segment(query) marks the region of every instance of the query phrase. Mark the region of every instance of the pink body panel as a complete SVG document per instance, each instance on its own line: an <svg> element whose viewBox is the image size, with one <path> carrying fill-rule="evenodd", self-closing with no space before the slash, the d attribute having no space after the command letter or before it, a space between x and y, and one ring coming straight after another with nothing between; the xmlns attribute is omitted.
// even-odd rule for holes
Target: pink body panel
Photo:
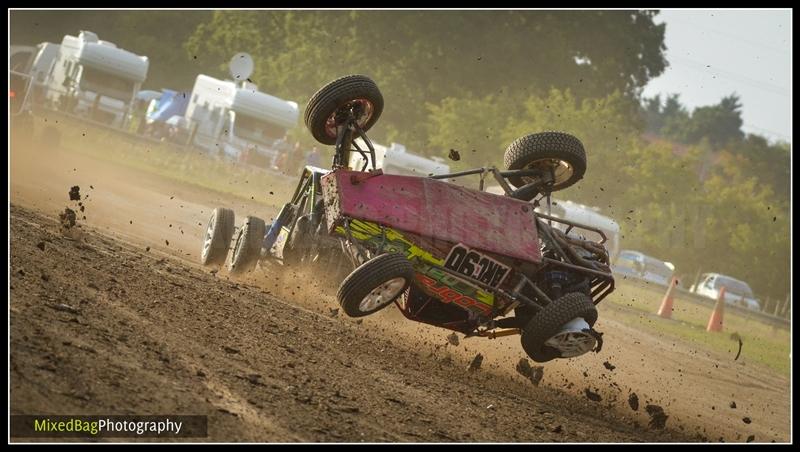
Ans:
<svg viewBox="0 0 800 452"><path fill-rule="evenodd" d="M405 231L448 242L463 244L476 249L537 263L541 262L537 230L532 205L519 200L466 188L438 180L421 177L394 175L379 175L364 179L365 173L346 170L337 170L322 177L323 194L325 198L329 229L346 217L372 221L401 231ZM354 184L351 176L357 176L360 180Z"/></svg>

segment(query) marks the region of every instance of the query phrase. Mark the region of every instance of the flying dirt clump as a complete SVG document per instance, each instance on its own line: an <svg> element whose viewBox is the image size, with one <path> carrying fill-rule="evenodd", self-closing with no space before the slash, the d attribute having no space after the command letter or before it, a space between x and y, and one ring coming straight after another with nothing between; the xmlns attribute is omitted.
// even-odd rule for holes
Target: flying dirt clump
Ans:
<svg viewBox="0 0 800 452"><path fill-rule="evenodd" d="M483 355L479 352L473 359L470 363L467 368L468 371L472 372L477 370L480 369L483 359Z"/></svg>
<svg viewBox="0 0 800 452"><path fill-rule="evenodd" d="M651 428L658 429L663 429L669 416L665 414L663 408L657 405L647 405L646 408L647 413L649 414L651 418L649 424Z"/></svg>
<svg viewBox="0 0 800 452"><path fill-rule="evenodd" d="M529 361L525 358L521 358L516 367L516 371L523 376L529 379L534 386L538 386L541 381L543 377L543 366L530 366Z"/></svg>
<svg viewBox="0 0 800 452"><path fill-rule="evenodd" d="M634 392L629 395L628 402L632 410L637 411L638 411L639 406L639 402L638 395Z"/></svg>
<svg viewBox="0 0 800 452"><path fill-rule="evenodd" d="M603 399L602 398L599 394L590 390L590 388L585 388L585 394L588 399L595 402L599 402Z"/></svg>
<svg viewBox="0 0 800 452"><path fill-rule="evenodd" d="M456 333L451 333L451 334L447 336L447 342L452 345L454 346L458 346L459 344L459 339Z"/></svg>
<svg viewBox="0 0 800 452"><path fill-rule="evenodd" d="M78 186L72 186L69 192L69 197L71 201L80 201L81 197L80 196L80 187Z"/></svg>
<svg viewBox="0 0 800 452"><path fill-rule="evenodd" d="M67 207L63 212L59 214L59 219L61 226L62 232L67 232L72 228L76 226L76 219L77 219L75 211Z"/></svg>
<svg viewBox="0 0 800 452"><path fill-rule="evenodd" d="M453 149L450 149L448 156L451 160L455 161L459 161L460 159L460 154L457 150Z"/></svg>

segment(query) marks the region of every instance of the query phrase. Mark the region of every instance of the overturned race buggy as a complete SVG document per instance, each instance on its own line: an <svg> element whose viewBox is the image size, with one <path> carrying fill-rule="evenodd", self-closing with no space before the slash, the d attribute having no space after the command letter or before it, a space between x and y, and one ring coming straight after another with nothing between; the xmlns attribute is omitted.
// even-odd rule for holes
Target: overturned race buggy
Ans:
<svg viewBox="0 0 800 452"><path fill-rule="evenodd" d="M514 141L504 153L504 170L491 167L426 177L383 174L375 165L375 150L366 134L383 112L383 98L375 83L365 76L351 75L332 81L313 95L305 112L305 123L316 140L335 149L332 170L306 166L293 196L270 225L256 217L247 217L240 229L235 229L233 211L217 208L208 224L201 260L205 265L223 265L233 242L229 268L233 275L259 268L271 273L278 266L306 266L331 276L338 287L337 297L343 311L351 317L365 317L394 303L406 318L473 336L496 337L520 333L523 350L537 363L578 356L602 348L602 335L593 329L598 316L595 305L615 289L603 231L534 211L543 200L549 206L550 194L578 182L586 171L586 154L579 139L557 131L531 134ZM452 183L458 178L471 175L479 177L478 190ZM506 191L503 196L482 191L489 176ZM358 152L366 163L360 168L348 168L351 152ZM597 242L586 240L578 231L590 230L602 238Z"/></svg>

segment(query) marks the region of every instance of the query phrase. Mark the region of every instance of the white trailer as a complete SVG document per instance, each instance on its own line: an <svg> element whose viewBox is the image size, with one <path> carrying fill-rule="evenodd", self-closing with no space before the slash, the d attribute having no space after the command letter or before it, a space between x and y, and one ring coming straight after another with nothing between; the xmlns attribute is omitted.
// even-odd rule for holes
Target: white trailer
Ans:
<svg viewBox="0 0 800 452"><path fill-rule="evenodd" d="M89 31L81 31L77 37L69 35L65 36L50 67L46 83L46 98L48 106L116 127L125 127L134 106L135 97L147 75L149 64L148 58L119 48L113 43L99 40L96 34Z"/></svg>
<svg viewBox="0 0 800 452"><path fill-rule="evenodd" d="M409 152L404 145L392 142L389 147L376 143L372 143L375 150L375 158L376 168L382 169L384 173L425 177L431 175L445 174L450 172L450 167L440 158L435 157L431 159ZM349 166L354 169L361 169L368 160L364 159L358 152L351 152ZM368 155L368 146L359 138L355 140L358 146ZM372 169L369 164L366 169Z"/></svg>
<svg viewBox="0 0 800 452"><path fill-rule="evenodd" d="M258 91L256 85L246 82L239 85L232 81L218 79L204 75L198 75L190 97L185 116L195 129L193 133L193 144L212 153L223 153L227 156L236 160L242 160L248 156L259 155L271 164L277 153L273 146L275 141L284 137L288 129L295 127L299 116L298 103L284 100Z"/></svg>

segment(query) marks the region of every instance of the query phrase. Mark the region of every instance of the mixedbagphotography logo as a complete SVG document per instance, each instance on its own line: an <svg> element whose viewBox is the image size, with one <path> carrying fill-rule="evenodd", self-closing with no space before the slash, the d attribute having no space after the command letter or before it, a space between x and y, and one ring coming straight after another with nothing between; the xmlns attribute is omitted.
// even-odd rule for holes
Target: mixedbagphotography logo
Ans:
<svg viewBox="0 0 800 452"><path fill-rule="evenodd" d="M60 415L56 416L42 415L11 415L11 423L10 436L20 438L104 438L118 437L165 438L207 437L207 416L181 415L155 415L139 416L117 415Z"/></svg>

